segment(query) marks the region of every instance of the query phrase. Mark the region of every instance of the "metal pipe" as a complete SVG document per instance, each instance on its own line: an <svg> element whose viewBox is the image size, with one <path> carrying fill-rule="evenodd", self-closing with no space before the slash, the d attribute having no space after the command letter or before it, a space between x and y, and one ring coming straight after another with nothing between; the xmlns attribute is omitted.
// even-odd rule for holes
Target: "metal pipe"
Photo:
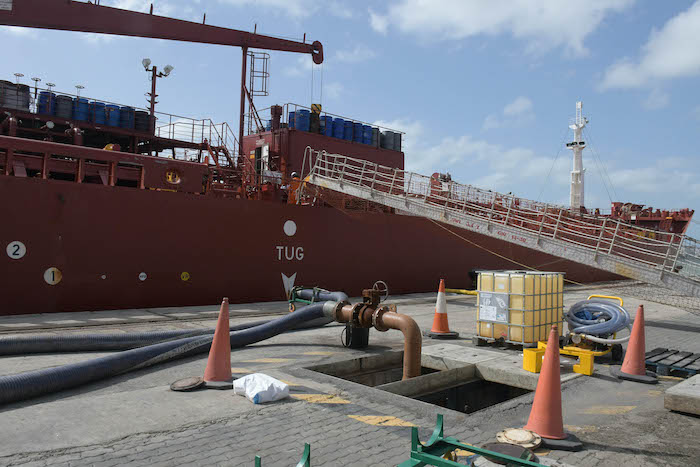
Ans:
<svg viewBox="0 0 700 467"><path fill-rule="evenodd" d="M403 380L413 378L421 375L421 360L422 338L419 326L411 317L399 313L379 310L365 304L347 304L341 307L341 302L331 312L336 321L343 323L352 323L355 315L357 318L355 324L361 327L374 327L381 332L390 329L400 330L404 335Z"/></svg>
<svg viewBox="0 0 700 467"><path fill-rule="evenodd" d="M420 329L415 321L409 316L397 313L386 313L377 317L377 324L381 325L387 328L401 331L404 336L404 345L403 380L413 378L421 375L421 362L422 340Z"/></svg>

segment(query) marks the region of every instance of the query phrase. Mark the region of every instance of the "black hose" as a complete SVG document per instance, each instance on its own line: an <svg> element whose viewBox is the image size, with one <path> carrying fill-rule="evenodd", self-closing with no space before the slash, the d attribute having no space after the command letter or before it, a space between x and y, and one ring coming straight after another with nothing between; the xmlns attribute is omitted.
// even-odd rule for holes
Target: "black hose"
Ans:
<svg viewBox="0 0 700 467"><path fill-rule="evenodd" d="M314 301L314 302L321 301L348 302L349 298L345 293L337 291L336 292L332 292L321 289L315 288L305 288L297 291L297 296L303 300Z"/></svg>
<svg viewBox="0 0 700 467"><path fill-rule="evenodd" d="M174 330L111 334L102 334L98 333L65 335L17 335L0 337L0 355L9 355L43 353L124 350L132 349L170 340L206 335L213 335L215 329ZM299 289L298 295L301 299L312 301L337 301L348 302L348 296L342 292L332 292L316 288ZM304 322L295 327L299 329L320 326L327 324L333 320L329 318L322 318L309 322ZM242 324L230 327L231 331L243 330L261 325L270 322L269 320Z"/></svg>
<svg viewBox="0 0 700 467"><path fill-rule="evenodd" d="M211 346L212 336L194 336L156 344L117 353L82 362L0 377L0 405L32 398L143 368L166 361L207 352ZM270 338L294 327L301 323L323 317L324 302L310 305L288 315L248 329L231 333L230 341L232 348L237 348Z"/></svg>
<svg viewBox="0 0 700 467"><path fill-rule="evenodd" d="M173 330L129 333L101 333L62 335L17 335L0 337L0 355L8 355L42 353L126 350L141 347L169 340L213 334L216 329L209 328L205 329ZM269 322L269 320L264 320L229 327L232 332L246 329L261 325Z"/></svg>

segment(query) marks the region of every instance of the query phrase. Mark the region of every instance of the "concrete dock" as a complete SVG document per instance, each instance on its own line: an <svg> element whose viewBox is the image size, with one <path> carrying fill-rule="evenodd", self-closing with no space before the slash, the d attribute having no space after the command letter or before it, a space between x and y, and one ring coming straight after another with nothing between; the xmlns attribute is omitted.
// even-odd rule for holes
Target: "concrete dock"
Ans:
<svg viewBox="0 0 700 467"><path fill-rule="evenodd" d="M398 331L370 332L370 346L365 350L351 350L341 345L342 324L286 333L231 353L234 377L260 371L290 384L291 398L257 406L230 391L172 392L168 386L177 379L204 374L206 354L171 362L47 396L0 407L0 465L62 466L113 465L253 465L255 455L260 455L265 466L297 465L306 442L311 444L312 466L391 466L409 459L411 426L419 426L422 441L430 437L438 412L445 415L445 434L477 447L495 440L495 434L505 428L524 426L529 414L538 375L522 371L522 350L500 347L475 347L470 340L475 331L476 296L448 295L447 304L450 328L460 333L460 339L448 341L423 340L423 367L444 372L443 378L475 378L519 388L523 394L471 413L454 411L393 392L390 384L371 387L313 369L349 366L348 360L394 358L403 348L403 336ZM700 454L700 418L664 408L665 393L684 380L666 376L654 387L610 377L610 361L605 357L596 363L593 377L571 373L572 362L562 357L562 396L565 428L585 443L582 452L537 451L541 457L579 466L634 465L696 465ZM210 328L215 326L218 306L15 316L0 318L0 335L23 333L68 333ZM667 347L700 353L700 302L634 283L566 288L564 301L567 307L591 294L620 295L631 314L640 303L645 306L647 348ZM82 353L0 357L0 376L95 358L109 352ZM387 301L415 319L422 329L429 329L434 315L435 293L393 296ZM231 305L232 325L287 314L287 302ZM421 387L403 391L421 392Z"/></svg>

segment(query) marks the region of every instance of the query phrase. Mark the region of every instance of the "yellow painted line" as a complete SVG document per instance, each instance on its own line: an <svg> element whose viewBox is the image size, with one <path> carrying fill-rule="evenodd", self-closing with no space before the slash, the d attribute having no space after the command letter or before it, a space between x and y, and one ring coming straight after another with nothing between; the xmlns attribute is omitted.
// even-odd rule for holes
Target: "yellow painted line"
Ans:
<svg viewBox="0 0 700 467"><path fill-rule="evenodd" d="M658 376L658 379L676 381L680 381L686 379L684 378L673 376Z"/></svg>
<svg viewBox="0 0 700 467"><path fill-rule="evenodd" d="M329 356L334 354L337 352L323 351L312 351L308 352L304 352L303 355L318 356Z"/></svg>
<svg viewBox="0 0 700 467"><path fill-rule="evenodd" d="M564 425L565 430L568 431L579 433L589 433L596 432L598 431L598 427L589 425L580 426L568 425Z"/></svg>
<svg viewBox="0 0 700 467"><path fill-rule="evenodd" d="M346 400L334 395L324 394L292 394L291 397L302 400L312 403L327 404L349 404L350 402Z"/></svg>
<svg viewBox="0 0 700 467"><path fill-rule="evenodd" d="M248 360L243 361L243 363L284 363L292 360L293 359L281 358L258 358L260 359Z"/></svg>
<svg viewBox="0 0 700 467"><path fill-rule="evenodd" d="M250 369L238 367L232 367L231 370L232 373L240 374L243 373L247 374L254 373Z"/></svg>
<svg viewBox="0 0 700 467"><path fill-rule="evenodd" d="M664 393L660 390L649 390L648 393L648 395L653 396L658 396Z"/></svg>
<svg viewBox="0 0 700 467"><path fill-rule="evenodd" d="M353 415L349 415L349 417L367 424L377 426L401 426L412 427L416 425L393 416L369 416Z"/></svg>
<svg viewBox="0 0 700 467"><path fill-rule="evenodd" d="M636 406L592 406L583 412L589 414L615 415L623 414L628 412L636 408Z"/></svg>
<svg viewBox="0 0 700 467"><path fill-rule="evenodd" d="M534 453L538 455L544 456L548 455L551 451L551 450L544 448L539 448L535 450Z"/></svg>

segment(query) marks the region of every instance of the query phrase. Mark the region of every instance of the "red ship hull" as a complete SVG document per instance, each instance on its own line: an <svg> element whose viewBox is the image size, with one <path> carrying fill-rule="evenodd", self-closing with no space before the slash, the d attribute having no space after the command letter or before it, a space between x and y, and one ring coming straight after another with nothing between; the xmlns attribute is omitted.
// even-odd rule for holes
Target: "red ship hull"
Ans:
<svg viewBox="0 0 700 467"><path fill-rule="evenodd" d="M428 220L404 215L342 211L331 208L291 205L274 202L226 199L194 194L163 192L30 178L0 177L0 195L5 201L5 220L0 229L0 244L21 241L26 247L26 255L14 260L5 254L0 262L0 279L5 292L0 297L0 315L15 314L213 304L226 295L233 302L249 302L286 299L281 275L295 276L295 285L317 286L356 295L379 279L388 283L392 293L434 291L441 277L451 287L470 287L469 271L475 269L514 269L522 266L492 254L487 249L536 269L566 272L566 279L582 282L616 280L619 276L492 238L457 229L452 230L483 248L476 247ZM43 276L50 267L58 268L62 277L59 283L50 286ZM292 236L282 228L290 219L297 226Z"/></svg>

